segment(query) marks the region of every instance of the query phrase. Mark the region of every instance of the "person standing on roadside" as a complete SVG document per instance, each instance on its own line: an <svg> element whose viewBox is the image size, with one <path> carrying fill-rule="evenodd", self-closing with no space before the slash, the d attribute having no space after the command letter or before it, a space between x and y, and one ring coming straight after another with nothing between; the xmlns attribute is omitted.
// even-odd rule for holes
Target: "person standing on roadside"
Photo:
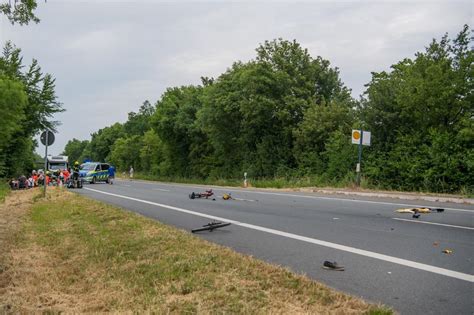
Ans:
<svg viewBox="0 0 474 315"><path fill-rule="evenodd" d="M130 179L132 179L134 174L134 171L133 166L131 166L129 172Z"/></svg>
<svg viewBox="0 0 474 315"><path fill-rule="evenodd" d="M109 184L113 184L113 183L115 176L115 167L111 165L110 164L108 171L108 180Z"/></svg>

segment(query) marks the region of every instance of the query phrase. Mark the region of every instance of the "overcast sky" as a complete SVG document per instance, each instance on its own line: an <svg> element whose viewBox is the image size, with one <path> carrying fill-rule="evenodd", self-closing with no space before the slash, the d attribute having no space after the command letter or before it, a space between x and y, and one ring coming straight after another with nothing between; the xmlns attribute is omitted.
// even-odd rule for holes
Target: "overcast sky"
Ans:
<svg viewBox="0 0 474 315"><path fill-rule="evenodd" d="M112 123L126 121L128 112L137 110L144 100L157 101L167 87L195 84L199 84L201 76L218 77L236 60L247 61L255 57L255 48L264 41L279 38L298 41L314 57L321 56L339 68L342 80L356 98L364 91L364 86L370 79L372 71L388 70L391 65L424 49L434 37L439 39L446 31L452 37L459 32L464 24L474 25L473 1L277 1L246 2L232 1L105 1L39 0L38 15L42 22L26 26L12 25L0 15L0 41L2 46L9 39L22 50L25 63L29 64L32 58L37 58L44 71L52 74L56 79L56 93L66 111L56 116L61 123L51 153L60 153L69 139L89 139L91 133ZM44 152L41 145L37 152Z"/></svg>

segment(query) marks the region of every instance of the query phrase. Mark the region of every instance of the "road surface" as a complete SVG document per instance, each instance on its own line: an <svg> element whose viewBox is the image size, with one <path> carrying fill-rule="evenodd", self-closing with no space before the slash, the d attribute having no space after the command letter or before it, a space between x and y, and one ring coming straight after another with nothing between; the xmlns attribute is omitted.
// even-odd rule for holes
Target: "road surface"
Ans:
<svg viewBox="0 0 474 315"><path fill-rule="evenodd" d="M250 255L268 262L288 267L296 272L304 274L329 286L376 303L380 302L390 306L402 314L473 314L474 280L473 272L474 236L474 206L466 205L370 198L261 190L252 190L212 187L217 199L188 199L190 192L204 192L204 186L137 181L116 180L114 185L101 184L84 185L84 189L75 191L92 198L115 205L188 231L201 226L215 219L233 223L228 227L216 231L194 234L209 241L230 247L239 252ZM445 208L445 212L425 214L414 220L411 215L396 213L395 209L413 206L429 206ZM345 271L331 271L320 268L325 260L336 261L345 267ZM221 198L223 193L231 193L235 199L226 201ZM451 254L442 253L446 249L452 250Z"/></svg>

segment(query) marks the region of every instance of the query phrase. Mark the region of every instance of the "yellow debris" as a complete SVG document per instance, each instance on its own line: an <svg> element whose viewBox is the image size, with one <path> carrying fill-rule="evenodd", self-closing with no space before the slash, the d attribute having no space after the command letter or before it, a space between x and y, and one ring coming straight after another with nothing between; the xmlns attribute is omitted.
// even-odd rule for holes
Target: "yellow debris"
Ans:
<svg viewBox="0 0 474 315"><path fill-rule="evenodd" d="M397 209L396 212L401 213L413 213L411 214L418 213L431 213L431 209L429 208L404 208L400 209Z"/></svg>

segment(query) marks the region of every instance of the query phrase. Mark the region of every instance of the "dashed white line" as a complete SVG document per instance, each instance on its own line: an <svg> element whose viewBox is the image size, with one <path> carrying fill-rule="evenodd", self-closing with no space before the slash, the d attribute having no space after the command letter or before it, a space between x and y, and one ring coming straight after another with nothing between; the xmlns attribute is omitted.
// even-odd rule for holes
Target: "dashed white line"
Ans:
<svg viewBox="0 0 474 315"><path fill-rule="evenodd" d="M472 275L434 266L395 257L343 245L316 239L295 234L255 225L206 214L185 209L153 202L136 198L125 196L84 187L84 189L98 193L143 203L180 212L211 219L224 221L243 227L293 239L326 247L335 249L360 255L405 266L426 271L437 274L470 282L474 282L474 276Z"/></svg>
<svg viewBox="0 0 474 315"><path fill-rule="evenodd" d="M391 218L395 220L408 222L415 223L419 223L426 224L443 226L457 228L470 230L474 230L474 228L470 227L454 225L440 223L423 221L418 221L408 219L398 218Z"/></svg>

